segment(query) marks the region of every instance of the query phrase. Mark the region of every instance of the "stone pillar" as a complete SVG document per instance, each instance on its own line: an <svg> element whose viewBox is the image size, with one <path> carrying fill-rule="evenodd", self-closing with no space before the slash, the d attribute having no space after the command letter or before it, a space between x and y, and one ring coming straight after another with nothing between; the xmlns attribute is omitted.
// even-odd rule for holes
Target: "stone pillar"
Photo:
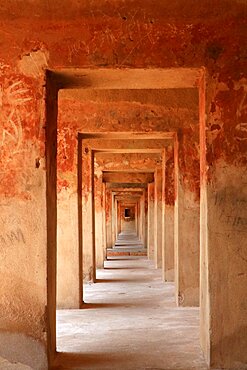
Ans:
<svg viewBox="0 0 247 370"><path fill-rule="evenodd" d="M117 203L117 237L120 234L121 230L121 203L119 200Z"/></svg>
<svg viewBox="0 0 247 370"><path fill-rule="evenodd" d="M112 196L111 194L112 200L112 209L111 216L112 232L112 245L113 247L115 246L116 236L115 238L116 232L115 234L116 224L116 217L115 200L115 196L113 192L112 191Z"/></svg>
<svg viewBox="0 0 247 370"><path fill-rule="evenodd" d="M142 240L142 218L141 205L141 201L139 198L138 203L138 224L139 238L141 242Z"/></svg>
<svg viewBox="0 0 247 370"><path fill-rule="evenodd" d="M55 354L56 342L56 229L57 222L56 213L57 202L56 191L57 170L56 157L57 139L56 135L57 107L57 94L49 89L46 96L46 122L39 118L42 125L46 130L46 159L44 153L45 137L42 145L35 145L34 138L28 140L25 135L33 125L31 109L20 110L18 115L19 123L23 122L21 134L15 148L8 139L3 140L3 126L13 138L13 127L17 128L10 118L9 112L16 112L15 100L13 98L13 106L1 104L1 155L1 164L8 164L3 170L1 166L0 217L0 248L1 270L0 305L1 349L1 367L6 369L13 366L27 368L24 364L36 357L34 363L38 368L48 369L47 354L52 359ZM43 109L32 113L44 117L45 109L43 90L44 79L40 77L40 83L36 79L32 91L26 90L30 100L39 99L38 103ZM8 74L4 72L1 76L1 96L7 96L7 87L13 88L18 81L22 81L22 88L27 89L24 79L19 80L13 75L8 81ZM14 163L16 155L19 159L20 167L7 166ZM12 365L15 358L24 365ZM8 191L12 193L11 197L7 196ZM6 113L10 119L4 119ZM18 153L14 153L14 149L18 149ZM18 182L20 187L15 187ZM48 89L50 84L47 80Z"/></svg>
<svg viewBox="0 0 247 370"><path fill-rule="evenodd" d="M107 188L107 185L106 188L106 201L105 205L106 223L106 244L107 248L112 248L113 245L112 240L112 195L110 189Z"/></svg>
<svg viewBox="0 0 247 370"><path fill-rule="evenodd" d="M9 304L3 306L6 310L6 319L4 310L1 310L1 315L6 321L2 327L11 332L11 321L8 316L11 311L11 307L10 302L13 302L13 296L7 296L12 293L11 286L15 287L15 279L18 279L18 290L16 290L15 299L19 300L19 312L22 312L22 319L26 319L29 327L35 329L33 337L34 341L38 344L41 338L44 346L49 350L45 352L45 363L39 363L39 367L48 367L53 361L56 355L56 296L57 244L57 125L58 103L58 91L52 84L48 71L46 77L46 95L45 99L46 113L45 111L46 127L45 141L46 149L46 170L40 174L40 184L44 185L38 187L35 200L41 200L41 204L30 204L28 209L25 201L25 207L15 212L17 223L23 233L24 239L27 244L25 249L21 248L18 254L8 255L11 259L11 265L15 268L12 275L8 263L6 273L12 276L11 285L2 284L1 298L3 295ZM32 257L32 262L26 272L31 275L26 277L22 270L19 276L16 267L20 265L20 259L30 262ZM44 349L42 345L34 351L40 353L43 358ZM34 236L29 242L25 240L25 228L29 237ZM23 215L28 215L32 220L30 230L30 220L24 220ZM5 216L1 211L1 220L7 220L8 212ZM26 291L26 297L23 301L23 295L18 296L22 291ZM28 291L35 293L35 300L33 293L28 300ZM34 266L38 266L38 273L32 270ZM19 203L10 204L11 210ZM1 230L6 232L5 225L1 225ZM45 219L46 216L46 222L40 224L40 220ZM25 287L21 286L21 281L25 281ZM23 343L26 338L22 335L21 342ZM12 259L18 257L18 264ZM16 313L14 309L12 316L16 317ZM13 227L13 220L8 222ZM37 171L34 176L37 182ZM32 250L35 242L35 252ZM31 306L35 302L35 309ZM31 311L36 313L30 316ZM35 292L33 292L33 287L36 287ZM1 266L5 265L3 260ZM48 366L46 361L48 355ZM35 212L32 218L33 209ZM31 284L31 289L29 289L29 284ZM3 275L6 271L2 270ZM3 338L2 332L0 337ZM28 250L28 254L24 253Z"/></svg>
<svg viewBox="0 0 247 370"><path fill-rule="evenodd" d="M102 195L103 193L102 172L100 176L95 177L94 186L94 196L95 202L94 200L95 205L94 209L95 213L95 240L96 260L96 267L99 268L103 268L104 262L104 255L103 234L103 199Z"/></svg>
<svg viewBox="0 0 247 370"><path fill-rule="evenodd" d="M148 240L148 191L146 188L145 193L145 231L146 229L145 235L145 239L144 246L147 250Z"/></svg>
<svg viewBox="0 0 247 370"><path fill-rule="evenodd" d="M144 245L145 245L145 236L146 232L145 227L145 190L140 199L140 213L141 229L141 239Z"/></svg>
<svg viewBox="0 0 247 370"><path fill-rule="evenodd" d="M143 233L142 226L143 228L142 221L142 212L141 197L138 202L139 214L139 238L142 242L142 231Z"/></svg>
<svg viewBox="0 0 247 370"><path fill-rule="evenodd" d="M56 303L56 307L59 309L71 309L80 308L82 303L82 287L80 265L81 267L80 255L81 242L79 239L81 236L81 231L79 227L81 228L81 223L78 222L80 216L79 211L81 212L81 185L80 179L81 169L81 141L79 138L77 151L78 153L77 158L74 158L75 163L73 169L73 175L67 180L66 187L58 188L57 199L57 263L56 276L57 280ZM58 179L62 178L63 173L58 164Z"/></svg>
<svg viewBox="0 0 247 370"><path fill-rule="evenodd" d="M166 250L165 252L166 246L166 235L165 220L166 222L165 215L165 197L166 177L166 152L164 148L162 151L162 193L161 197L162 207L162 212L161 216L162 220L161 226L162 230L162 271L163 280L164 278L165 261L166 255Z"/></svg>
<svg viewBox="0 0 247 370"><path fill-rule="evenodd" d="M206 123L205 119L206 107L206 96L204 75L199 88L199 107L200 129L200 343L207 363L210 368L211 356L210 311L210 295L211 291L209 291L209 267L208 244L208 220L207 222L208 214L207 183L207 172L206 149Z"/></svg>
<svg viewBox="0 0 247 370"><path fill-rule="evenodd" d="M201 158L201 295L201 343L208 365L214 368L245 369L247 362L247 305L246 298L247 276L247 249L246 245L247 235L247 175L246 166L247 140L246 129L247 115L246 106L247 102L245 86L243 81L232 81L237 88L230 88L228 84L207 77L207 93L206 116L205 112L205 100L204 83L200 90ZM205 115L208 120L205 125ZM213 105L214 110L210 110Z"/></svg>
<svg viewBox="0 0 247 370"><path fill-rule="evenodd" d="M172 282L174 281L174 189L174 152L173 147L167 149L166 154L167 158L166 159L166 172L165 176L166 180L165 193L165 240L164 259L164 263L163 276L165 281Z"/></svg>
<svg viewBox="0 0 247 370"><path fill-rule="evenodd" d="M83 146L82 149L82 208L83 214L82 218L83 232L83 281L96 281L95 256L95 226L94 203L94 162L92 150L90 148Z"/></svg>
<svg viewBox="0 0 247 370"><path fill-rule="evenodd" d="M106 226L106 183L102 183L102 220L102 228L103 242L102 240L103 246L103 268L104 266L104 262L106 259L107 246L106 233L107 233Z"/></svg>
<svg viewBox="0 0 247 370"><path fill-rule="evenodd" d="M154 183L149 183L148 186L148 219L147 238L148 258L150 259L154 259Z"/></svg>
<svg viewBox="0 0 247 370"><path fill-rule="evenodd" d="M165 281L169 282L173 282L174 280L174 206L172 205L166 205L165 216L165 252L163 276Z"/></svg>
<svg viewBox="0 0 247 370"><path fill-rule="evenodd" d="M139 205L139 201L137 201L136 208L136 219L137 231L137 235L140 240L140 218Z"/></svg>
<svg viewBox="0 0 247 370"><path fill-rule="evenodd" d="M138 214L137 216L138 212L138 207L136 202L135 209L135 227L137 237L138 235Z"/></svg>
<svg viewBox="0 0 247 370"><path fill-rule="evenodd" d="M175 175L176 179L175 184L175 192L176 196L175 201L175 276L176 298L177 305L182 306L199 306L199 254L200 250L199 233L199 227L200 207L199 200L195 193L189 190L186 182L185 165L187 165L181 162L188 160L186 154L190 144L190 139L184 134L180 132L179 141L176 141L175 149Z"/></svg>
<svg viewBox="0 0 247 370"><path fill-rule="evenodd" d="M78 204L77 194L76 190L71 191L71 185L74 189L74 184L69 184L70 188L63 189L58 193L57 204L57 309L65 309L80 308L79 279L79 258L78 235L78 224L77 220Z"/></svg>
<svg viewBox="0 0 247 370"><path fill-rule="evenodd" d="M162 266L162 226L161 228L162 222L162 169L156 169L155 174L155 179L154 200L155 198L154 205L154 260L156 268L161 268Z"/></svg>
<svg viewBox="0 0 247 370"><path fill-rule="evenodd" d="M117 240L118 235L119 219L118 221L119 211L119 203L116 198L116 195L114 199L115 216L115 231L114 229L115 235L115 240Z"/></svg>

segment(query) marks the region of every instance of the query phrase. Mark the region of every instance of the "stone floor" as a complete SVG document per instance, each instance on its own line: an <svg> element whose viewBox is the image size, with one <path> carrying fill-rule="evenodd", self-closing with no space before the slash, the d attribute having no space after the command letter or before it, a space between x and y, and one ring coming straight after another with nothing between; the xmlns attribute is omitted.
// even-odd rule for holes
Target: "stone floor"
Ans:
<svg viewBox="0 0 247 370"><path fill-rule="evenodd" d="M57 347L59 352L65 352L58 355L56 369L114 369L118 370L165 369L207 369L199 345L199 310L195 308L176 308L174 300L174 283L163 283L160 270L155 270L152 262L143 257L133 258L114 259L106 261L104 270L97 271L98 283L85 286L85 309L79 310L61 310L57 312Z"/></svg>
<svg viewBox="0 0 247 370"><path fill-rule="evenodd" d="M135 246L144 247L142 242L138 237L136 233L136 232L129 231L125 231L118 234L117 240L115 242L115 247L119 247L124 246L122 247L130 246L137 247Z"/></svg>
<svg viewBox="0 0 247 370"><path fill-rule="evenodd" d="M111 248L107 248L107 259L108 257L119 256L147 256L147 248L145 248L142 242L138 237L136 233L132 231L126 231L119 234L114 246Z"/></svg>

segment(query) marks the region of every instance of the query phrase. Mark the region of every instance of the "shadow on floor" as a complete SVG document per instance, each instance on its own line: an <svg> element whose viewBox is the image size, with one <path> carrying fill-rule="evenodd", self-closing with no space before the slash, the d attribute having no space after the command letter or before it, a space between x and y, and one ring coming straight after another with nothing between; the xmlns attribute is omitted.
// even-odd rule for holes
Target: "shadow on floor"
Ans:
<svg viewBox="0 0 247 370"><path fill-rule="evenodd" d="M54 364L52 367L53 370L57 370L62 369L60 370L70 369L74 367L82 366L83 369L88 369L95 366L100 370L100 366L108 366L109 364L109 369L119 369L119 364L125 362L126 358L126 353L92 353L88 354L76 353L72 353L58 352L55 359ZM130 354L127 355L130 356Z"/></svg>
<svg viewBox="0 0 247 370"><path fill-rule="evenodd" d="M127 307L125 308L132 307L136 307L137 305L137 303L136 302L132 304L133 303L125 303L127 302L119 303L90 303L84 302L82 305L82 309L91 309L108 308L114 308L114 307L118 308L122 308Z"/></svg>
<svg viewBox="0 0 247 370"><path fill-rule="evenodd" d="M137 256L133 257L129 255L126 255L124 256L117 257L113 256L107 256L106 262L107 261L129 261L130 259L133 260L139 260L140 258L141 257L145 257L147 256Z"/></svg>
<svg viewBox="0 0 247 370"><path fill-rule="evenodd" d="M124 279L97 279L96 277L96 283L115 283L113 282L117 283L128 282L132 280Z"/></svg>
<svg viewBox="0 0 247 370"><path fill-rule="evenodd" d="M126 366L126 353L95 353L86 354L69 352L71 353L59 352L56 355L55 360L50 370L71 370L72 368L76 370L83 370L100 369L111 370L115 369L120 370L163 370L198 370L203 368L196 366L187 367L180 366L164 367L134 367ZM135 361L135 355L128 354L128 360L132 360Z"/></svg>
<svg viewBox="0 0 247 370"><path fill-rule="evenodd" d="M143 283L144 282L149 282L149 280L143 280L143 278L137 278L133 279L129 278L131 279L96 279L95 283L124 283L139 282Z"/></svg>
<svg viewBox="0 0 247 370"><path fill-rule="evenodd" d="M145 268L141 266L133 267L128 266L130 267L125 266L127 267L104 267L104 270L127 270L131 269L129 270L134 270L138 269L145 270Z"/></svg>

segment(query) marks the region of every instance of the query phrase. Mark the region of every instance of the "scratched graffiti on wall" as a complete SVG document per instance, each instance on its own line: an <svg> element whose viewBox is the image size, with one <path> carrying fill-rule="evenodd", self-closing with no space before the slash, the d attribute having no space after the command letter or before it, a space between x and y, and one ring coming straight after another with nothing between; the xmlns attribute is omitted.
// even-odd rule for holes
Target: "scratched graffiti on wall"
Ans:
<svg viewBox="0 0 247 370"><path fill-rule="evenodd" d="M237 117L238 121L240 121L236 126L235 128L237 132L236 137L236 139L240 141L244 141L247 140L247 122L243 122L243 119L246 118L247 112L247 92L245 91L244 91L237 110Z"/></svg>
<svg viewBox="0 0 247 370"><path fill-rule="evenodd" d="M88 22L84 24L85 28L83 39L75 40L68 38L66 40L68 52L67 54L69 63L73 64L80 55L86 55L95 61L102 57L106 60L109 58L114 60L114 61L119 67L125 65L134 54L145 44L150 51L157 45L162 34L162 32L154 26L154 20L147 15L145 9L131 10L130 8L127 15L124 11L119 11L118 7L114 10L120 22L115 22L113 30L110 24L112 17L103 11L100 12L100 14L104 27L98 27L96 23L90 24ZM126 50L125 55L121 58L119 58L119 40L121 40L121 49ZM172 25L168 24L167 25L174 36L176 32L180 32ZM90 12L92 19L97 19L98 15L92 8ZM99 48L104 48L104 53L99 53Z"/></svg>
<svg viewBox="0 0 247 370"><path fill-rule="evenodd" d="M240 194L236 195L233 191L232 195L230 190L225 189L221 192L215 194L214 203L218 210L219 214L218 220L225 225L225 231L234 231L246 233L247 231L247 219L245 209L246 211L246 205L247 201L245 196Z"/></svg>
<svg viewBox="0 0 247 370"><path fill-rule="evenodd" d="M13 144L13 150L12 154L19 152L21 146L22 138L22 121L21 117L20 106L31 100L31 98L28 94L28 89L24 85L22 81L17 81L8 86L5 90L3 84L0 88L0 110L1 108L0 116L1 123L0 142L0 147L11 144Z"/></svg>
<svg viewBox="0 0 247 370"><path fill-rule="evenodd" d="M33 98L31 88L28 81L22 76L9 74L8 70L3 73L0 67L0 95L0 164L0 183L5 194L9 193L14 187L15 175L16 171L20 171L23 166L23 153L27 151L27 144L25 134L31 131L26 125L31 123L33 115L32 111L35 111L33 105Z"/></svg>
<svg viewBox="0 0 247 370"><path fill-rule="evenodd" d="M18 228L14 228L8 232L5 233L1 232L0 235L0 245L1 247L8 246L12 246L21 243L25 244L26 243L25 238L23 232L20 227L16 227Z"/></svg>

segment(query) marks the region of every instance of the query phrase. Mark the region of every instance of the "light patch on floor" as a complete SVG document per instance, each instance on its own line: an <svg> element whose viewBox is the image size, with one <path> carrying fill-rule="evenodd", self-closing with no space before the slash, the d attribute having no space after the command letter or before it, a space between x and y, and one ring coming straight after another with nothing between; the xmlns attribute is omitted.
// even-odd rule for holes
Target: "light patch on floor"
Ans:
<svg viewBox="0 0 247 370"><path fill-rule="evenodd" d="M69 369L73 367L80 369L126 369L207 369L199 344L199 308L177 308L175 304L173 283L163 283L160 270L155 270L152 262L143 257L114 259L105 262L105 270L97 270L98 283L85 285L85 309L79 310L57 310L57 347L59 352L66 352L58 356L61 369Z"/></svg>

